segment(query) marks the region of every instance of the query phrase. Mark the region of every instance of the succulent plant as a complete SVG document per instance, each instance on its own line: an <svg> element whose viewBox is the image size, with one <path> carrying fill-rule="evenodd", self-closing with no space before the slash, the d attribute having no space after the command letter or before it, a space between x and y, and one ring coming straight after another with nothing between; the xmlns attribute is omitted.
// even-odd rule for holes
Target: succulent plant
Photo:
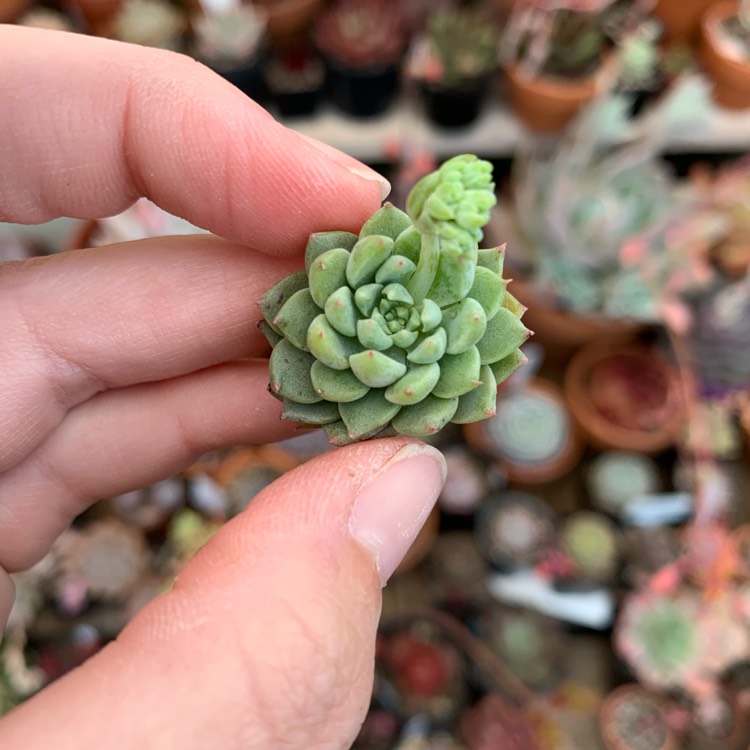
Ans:
<svg viewBox="0 0 750 750"><path fill-rule="evenodd" d="M195 39L195 51L198 58L210 65L219 69L251 63L257 55L265 36L266 26L266 18L252 5L236 4L219 11L205 12L194 19L193 28Z"/></svg>
<svg viewBox="0 0 750 750"><path fill-rule="evenodd" d="M639 453L623 451L611 451L600 454L592 463L587 474L587 484L594 503L601 509L611 513L616 514L632 501L638 498L658 491L660 484L658 469L653 459Z"/></svg>
<svg viewBox="0 0 750 750"><path fill-rule="evenodd" d="M444 451L447 467L447 474L445 483L439 499L440 508L446 512L462 515L473 513L487 493L489 484L485 468L469 451L459 445L454 445Z"/></svg>
<svg viewBox="0 0 750 750"><path fill-rule="evenodd" d="M398 63L406 47L407 35L405 19L397 3L392 0L337 0L318 21L314 30L315 43L325 57L345 67L357 70L387 67Z"/></svg>
<svg viewBox="0 0 750 750"><path fill-rule="evenodd" d="M609 581L615 573L618 560L618 542L614 525L607 517L593 511L578 511L567 518L559 533L559 543L562 550L573 563L576 571L575 577L594 582L602 582Z"/></svg>
<svg viewBox="0 0 750 750"><path fill-rule="evenodd" d="M499 31L485 15L472 9L464 9L459 11L439 11L432 14L428 20L425 36L415 46L410 64L410 72L414 77L444 88L451 88L490 74L497 68L498 56Z"/></svg>
<svg viewBox="0 0 750 750"><path fill-rule="evenodd" d="M664 699L635 684L627 684L618 688L605 698L600 715L600 719L602 735L608 750L674 750L677 746L677 740L667 722Z"/></svg>
<svg viewBox="0 0 750 750"><path fill-rule="evenodd" d="M407 214L388 204L373 215L356 235L338 231L313 234L307 243L305 270L286 277L268 291L259 305L264 319L260 325L273 347L269 365L270 392L283 402L282 418L313 426L323 426L333 444L342 445L379 435L400 434L420 437L433 435L450 422L465 424L494 415L497 385L526 360L518 348L531 335L520 320L525 310L507 290L501 277L504 249L477 250L494 198L490 164L470 155L454 157L416 184L407 201Z"/></svg>
<svg viewBox="0 0 750 750"><path fill-rule="evenodd" d="M140 45L173 50L179 50L182 44L182 38L187 26L186 17L182 11L166 0L126 0L114 21L113 33L118 40Z"/></svg>

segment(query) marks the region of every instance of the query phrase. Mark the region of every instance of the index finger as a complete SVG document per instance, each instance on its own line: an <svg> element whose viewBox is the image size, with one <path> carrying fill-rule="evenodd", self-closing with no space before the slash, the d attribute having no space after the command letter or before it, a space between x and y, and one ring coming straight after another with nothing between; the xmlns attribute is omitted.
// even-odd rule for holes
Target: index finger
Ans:
<svg viewBox="0 0 750 750"><path fill-rule="evenodd" d="M164 209L214 233L274 253L288 255L300 251L300 241L311 231L338 229L356 231L380 204L388 185L375 172L339 152L326 153L275 121L267 112L206 67L183 55L74 34L0 25L0 47L3 59L0 77L0 164L0 220L34 224L60 216L96 218L118 213L143 195Z"/></svg>

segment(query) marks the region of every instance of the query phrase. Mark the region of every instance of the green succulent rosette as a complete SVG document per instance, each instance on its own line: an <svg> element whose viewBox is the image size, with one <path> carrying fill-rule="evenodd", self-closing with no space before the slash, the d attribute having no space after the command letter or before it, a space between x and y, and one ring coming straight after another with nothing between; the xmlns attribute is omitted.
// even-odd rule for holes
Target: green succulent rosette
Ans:
<svg viewBox="0 0 750 750"><path fill-rule="evenodd" d="M342 445L378 436L398 434L420 437L431 436L450 422L465 424L494 415L497 385L526 361L519 348L531 334L520 320L525 309L508 291L502 275L504 248L478 249L495 198L491 164L469 154L452 158L418 182L408 197L406 213L387 203L366 222L358 235L335 230L311 235L306 247L305 270L289 275L269 290L259 304L264 320L259 324L273 348L269 364L270 392L283 402L282 417L306 425L324 427L332 444Z"/></svg>

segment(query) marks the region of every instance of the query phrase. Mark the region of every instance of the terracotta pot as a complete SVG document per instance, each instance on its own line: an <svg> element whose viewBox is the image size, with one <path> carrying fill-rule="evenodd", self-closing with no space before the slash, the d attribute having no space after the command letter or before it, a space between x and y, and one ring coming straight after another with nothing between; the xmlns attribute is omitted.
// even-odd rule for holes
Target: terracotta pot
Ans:
<svg viewBox="0 0 750 750"><path fill-rule="evenodd" d="M682 43L695 41L700 26L702 14L716 2L716 0L658 0L652 14L663 24L665 40L670 43Z"/></svg>
<svg viewBox="0 0 750 750"><path fill-rule="evenodd" d="M543 77L527 77L515 66L506 70L509 100L515 113L528 129L536 133L552 133L559 132L576 116L580 109L592 100L597 92L596 75L582 80L568 80Z"/></svg>
<svg viewBox="0 0 750 750"><path fill-rule="evenodd" d="M652 705L651 713L653 725L647 728L634 725L629 728L640 735L646 729L657 732L663 739L657 750L678 750L679 740L676 734L661 717L661 713L666 709L666 700L637 684L626 684L616 689L605 698L600 708L599 719L601 735L607 750L632 750L633 746L624 740L621 733L621 719L619 715L623 707L634 701L643 701L645 706ZM657 748L658 739L653 742L653 747Z"/></svg>
<svg viewBox="0 0 750 750"><path fill-rule="evenodd" d="M19 19L31 4L32 0L0 0L0 23L12 23Z"/></svg>
<svg viewBox="0 0 750 750"><path fill-rule="evenodd" d="M621 450L657 454L674 444L682 429L684 418L679 376L675 369L655 351L630 337L606 337L592 342L580 350L569 363L564 377L564 389L570 410L591 445L601 450ZM640 392L618 402L613 399L609 415L604 414L600 402L607 398L620 399L627 376L607 384L601 368L607 364L614 365L619 360L621 370L629 368L630 376L652 374L650 382L643 381L634 385ZM648 428L625 426L615 420L614 413L632 415L638 412L633 406L646 388L651 388L650 396L659 403L653 406L653 415ZM597 407L595 393L599 394L600 403ZM599 370L598 381L593 377Z"/></svg>
<svg viewBox="0 0 750 750"><path fill-rule="evenodd" d="M700 25L698 56L703 67L713 83L713 97L716 103L728 109L750 109L750 57L743 60L728 56L721 43L718 27L721 22L737 12L738 4L735 0L725 0L711 6L703 15Z"/></svg>
<svg viewBox="0 0 750 750"><path fill-rule="evenodd" d="M307 36L315 18L325 3L325 0L262 0L256 4L268 15L268 34L273 46L281 47L296 43Z"/></svg>
<svg viewBox="0 0 750 750"><path fill-rule="evenodd" d="M509 290L528 309L524 315L524 324L534 332L534 341L544 347L546 358L557 361L566 360L581 347L605 336L621 336L634 335L645 327L640 323L632 320L608 318L602 315L576 313L559 309L547 301L526 281L514 279Z"/></svg>
<svg viewBox="0 0 750 750"><path fill-rule="evenodd" d="M81 18L90 32L95 35L106 35L115 17L121 8L123 0L66 0L66 4L70 9L72 14Z"/></svg>
<svg viewBox="0 0 750 750"><path fill-rule="evenodd" d="M513 399L520 391L535 393L558 404L562 419L567 420L567 433L564 444L550 456L541 461L522 462L504 453L493 432L493 418L464 425L463 432L467 443L475 450L493 457L501 467L511 481L523 484L543 484L559 478L570 472L578 463L583 452L583 446L577 426L569 415L565 399L560 389L552 382L539 378L533 378L522 386L505 388L501 387L498 393L498 403L505 398Z"/></svg>

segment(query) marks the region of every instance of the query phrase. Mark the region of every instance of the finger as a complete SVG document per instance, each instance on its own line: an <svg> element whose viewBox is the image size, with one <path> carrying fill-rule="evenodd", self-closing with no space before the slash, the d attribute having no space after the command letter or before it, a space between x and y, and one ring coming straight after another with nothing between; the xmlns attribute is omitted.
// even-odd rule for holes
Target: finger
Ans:
<svg viewBox="0 0 750 750"><path fill-rule="evenodd" d="M170 378L265 351L266 344L256 325L260 317L257 302L275 281L298 267L299 261L275 259L210 236L157 239L63 254L27 263L0 267L0 381L5 385L0 400L0 472L28 455L63 418L67 410L103 390Z"/></svg>
<svg viewBox="0 0 750 750"><path fill-rule="evenodd" d="M47 552L55 538L89 505L101 498L112 497L151 484L180 472L203 454L226 446L278 441L295 433L295 424L280 419L280 403L268 393L268 361L230 363L181 378L103 393L71 411L54 433L27 460L0 477L0 567L13 571L29 568Z"/></svg>
<svg viewBox="0 0 750 750"><path fill-rule="evenodd" d="M77 750L158 747L162 750L237 750L350 748L370 701L381 582L391 574L428 515L442 486L444 463L435 449L402 440L379 440L335 451L298 467L258 495L246 511L221 529L179 577L173 590L146 606L116 641L83 666L21 706L0 722L0 746L8 750L36 750L54 745L57 750Z"/></svg>
<svg viewBox="0 0 750 750"><path fill-rule="evenodd" d="M264 110L210 70L187 57L168 52L70 34L15 27L0 27L0 47L3 51L3 74L0 78L0 164L0 220L34 223L60 216L101 217L119 212L140 196L146 196L170 212L222 236L281 255L297 253L305 236L312 230L357 229L381 203L381 178L355 160L338 153L335 160L276 122Z"/></svg>

